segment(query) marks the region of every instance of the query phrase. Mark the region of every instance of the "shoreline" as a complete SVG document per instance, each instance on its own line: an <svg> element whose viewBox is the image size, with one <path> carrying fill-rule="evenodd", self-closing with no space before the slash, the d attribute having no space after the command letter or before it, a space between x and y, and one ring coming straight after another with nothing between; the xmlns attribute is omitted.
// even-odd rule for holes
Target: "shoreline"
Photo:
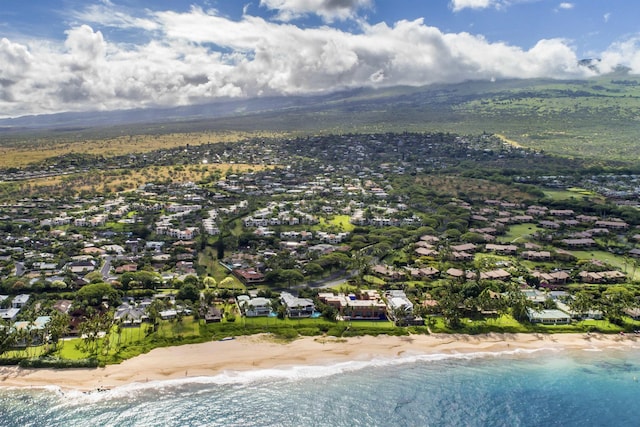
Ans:
<svg viewBox="0 0 640 427"><path fill-rule="evenodd" d="M491 333L482 335L442 334L402 336L368 336L348 338L320 337L303 337L287 343L275 342L266 334L238 337L232 340L159 348L125 361L117 365L109 365L103 368L67 369L25 369L17 367L0 367L0 387L25 388L55 386L63 390L91 392L112 389L132 384L199 377L210 377L229 372L241 372L271 369L284 369L302 366L326 366L337 363L357 361L367 362L377 359L394 360L409 356L450 355L505 353L509 352L547 350L587 350L604 351L610 349L640 349L640 336L633 335L581 334L505 334Z"/></svg>

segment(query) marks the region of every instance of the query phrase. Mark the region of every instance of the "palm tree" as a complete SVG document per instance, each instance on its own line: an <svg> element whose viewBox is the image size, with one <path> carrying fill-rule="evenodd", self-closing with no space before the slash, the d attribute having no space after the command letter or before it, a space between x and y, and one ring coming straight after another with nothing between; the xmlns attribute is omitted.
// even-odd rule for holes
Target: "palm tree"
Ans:
<svg viewBox="0 0 640 427"><path fill-rule="evenodd" d="M355 251L352 256L351 264L351 268L357 271L357 281L358 287L364 283L364 277L369 271L371 258L366 255L360 251Z"/></svg>
<svg viewBox="0 0 640 427"><path fill-rule="evenodd" d="M48 325L48 330L51 341L54 347L54 351L58 350L58 342L67 334L69 327L70 316L69 315L57 312L54 312Z"/></svg>
<svg viewBox="0 0 640 427"><path fill-rule="evenodd" d="M118 320L116 323L116 332L118 336L117 347L120 348L121 342L121 338L123 330L122 321L123 320ZM128 316L128 314L124 315L127 316Z"/></svg>
<svg viewBox="0 0 640 427"><path fill-rule="evenodd" d="M569 303L571 310L577 313L583 318L588 312L592 310L596 307L596 303L593 294L586 291L578 291L574 296Z"/></svg>
<svg viewBox="0 0 640 427"><path fill-rule="evenodd" d="M8 350L15 345L15 340L16 336L15 331L11 329L8 323L1 319L0 320L0 356Z"/></svg>
<svg viewBox="0 0 640 427"><path fill-rule="evenodd" d="M630 276L631 281L634 281L635 279L635 274L637 269L639 265L640 260L637 258L633 258L631 261L633 269L632 268L631 278Z"/></svg>
<svg viewBox="0 0 640 427"><path fill-rule="evenodd" d="M620 285L612 286L603 292L601 300L602 306L602 310L606 316L613 324L621 324L623 315L625 310L633 306L636 302L633 292L624 286Z"/></svg>
<svg viewBox="0 0 640 427"><path fill-rule="evenodd" d="M31 347L33 348L33 352L35 353L35 348L32 344L37 341L36 339L38 335L38 331L35 327L35 322L34 320L30 320L26 329L27 333L27 356L29 353L28 349Z"/></svg>
<svg viewBox="0 0 640 427"><path fill-rule="evenodd" d="M535 309L533 302L529 300L523 292L521 292L517 285L511 285L508 290L507 295L508 306L510 306L513 317L517 320L524 320L528 318L528 309Z"/></svg>
<svg viewBox="0 0 640 427"><path fill-rule="evenodd" d="M394 319L395 324L399 326L406 324L408 319L411 317L412 313L410 308L406 305L401 305L392 309L392 315Z"/></svg>
<svg viewBox="0 0 640 427"><path fill-rule="evenodd" d="M507 305L502 295L498 294L488 287L487 287L477 296L476 301L481 311L485 312L496 312L499 316L505 313Z"/></svg>

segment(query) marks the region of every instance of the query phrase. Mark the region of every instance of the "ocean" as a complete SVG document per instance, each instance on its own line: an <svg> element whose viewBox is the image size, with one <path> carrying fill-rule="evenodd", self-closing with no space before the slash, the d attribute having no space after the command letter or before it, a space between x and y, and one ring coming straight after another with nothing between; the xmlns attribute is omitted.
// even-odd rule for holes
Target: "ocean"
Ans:
<svg viewBox="0 0 640 427"><path fill-rule="evenodd" d="M510 352L420 356L408 355L388 360L356 361L324 366L303 366L242 372L227 372L214 376L130 385L105 391L87 393L62 391L55 387L40 389L0 389L0 426L310 426L640 426L640 350L541 350L533 351L514 350Z"/></svg>

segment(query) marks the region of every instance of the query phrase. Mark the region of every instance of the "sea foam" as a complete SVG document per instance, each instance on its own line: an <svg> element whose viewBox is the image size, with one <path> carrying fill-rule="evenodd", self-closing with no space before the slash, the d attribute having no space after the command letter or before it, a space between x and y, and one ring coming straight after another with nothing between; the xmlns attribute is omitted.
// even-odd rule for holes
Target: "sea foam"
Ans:
<svg viewBox="0 0 640 427"><path fill-rule="evenodd" d="M388 367L421 363L439 362L449 360L469 360L485 358L516 357L525 357L542 352L557 352L562 350L555 348L548 348L526 349L517 348L495 352L461 352L426 354L414 354L407 352L399 356L377 357L366 360L355 360L335 362L324 364L307 364L248 370L226 370L212 376L194 376L174 379L152 380L144 382L137 382L115 387L106 387L87 392L77 391L62 391L57 387L50 387L54 391L60 394L67 400L79 404L96 402L101 400L120 399L129 397L152 390L159 393L171 391L176 388L194 385L244 386L276 381L289 382L317 379L359 371Z"/></svg>

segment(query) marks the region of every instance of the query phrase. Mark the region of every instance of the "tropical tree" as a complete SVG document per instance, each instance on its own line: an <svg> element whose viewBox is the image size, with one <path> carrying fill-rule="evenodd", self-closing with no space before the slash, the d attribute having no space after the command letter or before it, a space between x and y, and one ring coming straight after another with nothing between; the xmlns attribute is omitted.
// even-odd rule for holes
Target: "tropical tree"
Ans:
<svg viewBox="0 0 640 427"><path fill-rule="evenodd" d="M160 312L164 310L163 302L158 299L154 299L147 309L147 314L152 324L152 330L157 331L161 319Z"/></svg>
<svg viewBox="0 0 640 427"><path fill-rule="evenodd" d="M304 281L304 277L303 273L296 269L286 269L280 271L280 278L285 281L286 281L289 288L293 285L300 283Z"/></svg>
<svg viewBox="0 0 640 427"><path fill-rule="evenodd" d="M219 287L222 288L235 288L235 284L236 282L234 278L230 276L227 276L219 282Z"/></svg>
<svg viewBox="0 0 640 427"><path fill-rule="evenodd" d="M395 325L406 325L408 320L412 317L412 311L410 307L406 305L402 305L393 308L391 313L394 319Z"/></svg>
<svg viewBox="0 0 640 427"><path fill-rule="evenodd" d="M622 324L622 319L625 310L635 305L636 303L633 292L623 285L616 285L608 288L603 292L600 301L602 310L606 317L613 323L618 324Z"/></svg>
<svg viewBox="0 0 640 427"><path fill-rule="evenodd" d="M456 328L460 325L460 319L462 315L461 307L464 300L461 285L454 281L447 281L437 295L436 298L443 318L449 327Z"/></svg>
<svg viewBox="0 0 640 427"><path fill-rule="evenodd" d="M361 251L355 251L352 256L351 263L351 268L357 272L356 276L358 285L362 285L364 282L364 276L368 274L370 267L371 257L367 256Z"/></svg>
<svg viewBox="0 0 640 427"><path fill-rule="evenodd" d="M575 294L568 304L571 310L579 314L583 317L587 313L597 307L596 301L593 294L585 290L581 290Z"/></svg>
<svg viewBox="0 0 640 427"><path fill-rule="evenodd" d="M96 306L101 303L104 298L106 298L110 305L115 305L119 298L118 291L113 288L110 284L102 283L96 283L94 284L90 284L83 287L77 291L76 295L79 300L87 300L90 305Z"/></svg>
<svg viewBox="0 0 640 427"><path fill-rule="evenodd" d="M182 300L188 300L192 302L192 303L200 301L200 293L197 287L193 284L189 283L184 283L178 291L177 295L177 299Z"/></svg>
<svg viewBox="0 0 640 427"><path fill-rule="evenodd" d="M511 309L511 313L515 319L520 321L528 319L528 309L535 309L533 302L529 300L523 292L519 289L517 285L511 284L507 291L507 297L508 305Z"/></svg>
<svg viewBox="0 0 640 427"><path fill-rule="evenodd" d="M48 326L48 331L49 337L53 346L53 351L57 351L59 341L66 335L69 329L70 321L70 316L56 311L52 314L51 319L47 326Z"/></svg>
<svg viewBox="0 0 640 427"><path fill-rule="evenodd" d="M305 273L309 276L317 276L323 273L324 269L318 263L314 262L310 262L305 265L304 269Z"/></svg>
<svg viewBox="0 0 640 427"><path fill-rule="evenodd" d="M476 301L480 309L484 312L495 312L499 316L505 315L508 310L508 306L505 297L486 286L481 292L476 299Z"/></svg>
<svg viewBox="0 0 640 427"><path fill-rule="evenodd" d="M3 354L14 346L16 342L16 338L17 334L12 329L8 323L1 319L0 320L0 355Z"/></svg>
<svg viewBox="0 0 640 427"><path fill-rule="evenodd" d="M206 289L216 288L218 285L218 284L215 278L210 276L206 276L203 280L203 283Z"/></svg>

